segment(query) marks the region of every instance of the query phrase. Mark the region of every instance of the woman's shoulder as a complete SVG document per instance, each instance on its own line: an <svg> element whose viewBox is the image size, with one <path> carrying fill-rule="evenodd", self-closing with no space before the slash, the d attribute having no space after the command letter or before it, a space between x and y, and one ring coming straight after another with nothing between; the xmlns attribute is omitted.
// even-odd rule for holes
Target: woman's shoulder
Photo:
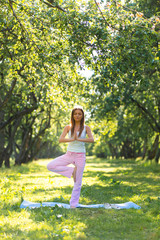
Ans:
<svg viewBox="0 0 160 240"><path fill-rule="evenodd" d="M68 133L71 128L71 126L70 125L66 125L64 129L65 129Z"/></svg>
<svg viewBox="0 0 160 240"><path fill-rule="evenodd" d="M86 125L84 126L87 132L87 130L90 130L90 127Z"/></svg>

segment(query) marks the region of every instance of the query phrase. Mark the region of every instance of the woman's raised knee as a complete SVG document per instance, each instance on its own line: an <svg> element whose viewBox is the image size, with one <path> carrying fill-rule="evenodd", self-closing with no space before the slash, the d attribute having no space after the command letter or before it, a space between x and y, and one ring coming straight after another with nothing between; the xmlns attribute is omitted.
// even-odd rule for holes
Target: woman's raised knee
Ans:
<svg viewBox="0 0 160 240"><path fill-rule="evenodd" d="M56 165L53 163L51 162L47 164L47 168L49 171L53 171L55 169Z"/></svg>

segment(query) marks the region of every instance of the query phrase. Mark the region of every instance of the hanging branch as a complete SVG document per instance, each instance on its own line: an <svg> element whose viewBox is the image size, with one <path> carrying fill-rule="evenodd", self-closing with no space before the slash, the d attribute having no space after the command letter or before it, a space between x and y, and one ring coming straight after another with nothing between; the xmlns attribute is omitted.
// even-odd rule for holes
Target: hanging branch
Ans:
<svg viewBox="0 0 160 240"><path fill-rule="evenodd" d="M39 107L36 105L30 108L23 108L25 109L21 111L16 113L16 114L12 116L6 121L0 124L0 130L1 130L7 126L9 124L16 119L18 119L18 118L27 114L31 113Z"/></svg>
<svg viewBox="0 0 160 240"><path fill-rule="evenodd" d="M114 0L113 1L116 5L121 6L124 10L128 10L136 14L141 14L141 17L146 18L144 19L148 19L142 14L144 13L141 13L135 10L123 5L118 2L118 5L117 2L118 1Z"/></svg>
<svg viewBox="0 0 160 240"><path fill-rule="evenodd" d="M61 7L53 1L49 0L51 1L47 0L47 2L42 0L40 1L42 2L49 6L49 7L56 8L64 12L68 12L66 10ZM53 3L53 4L52 5L52 3ZM56 5L53 5L54 4Z"/></svg>
<svg viewBox="0 0 160 240"><path fill-rule="evenodd" d="M132 102L134 102L137 106L147 118L150 125L154 131L159 132L160 132L160 126L150 112L136 100L132 97L131 98ZM154 122L155 126L153 124ZM151 118L151 122L150 120Z"/></svg>
<svg viewBox="0 0 160 240"><path fill-rule="evenodd" d="M16 19L20 25L20 26L22 29L22 33L25 32L26 32L28 37L27 41L29 42L28 39L33 43L33 46L38 53L40 52L40 48L39 47L35 42L33 39L31 39L28 32L19 19L16 14L13 8L12 3L14 1L10 0L9 0L9 4L11 9L13 13L13 15ZM46 72L49 76L53 76L53 74L50 74L48 71L47 67L44 65L43 66ZM58 70L52 66L54 70L55 71L59 74ZM25 36L24 38L26 39Z"/></svg>
<svg viewBox="0 0 160 240"><path fill-rule="evenodd" d="M94 0L97 7L100 12L105 23L105 24L111 28L116 29L114 30L119 30L119 29L113 26L107 22L98 4L96 0Z"/></svg>
<svg viewBox="0 0 160 240"><path fill-rule="evenodd" d="M0 104L0 109L3 108L4 105L8 102L9 98L11 95L16 84L17 80L17 78L13 78L15 79L13 80L9 91L7 92L3 102Z"/></svg>

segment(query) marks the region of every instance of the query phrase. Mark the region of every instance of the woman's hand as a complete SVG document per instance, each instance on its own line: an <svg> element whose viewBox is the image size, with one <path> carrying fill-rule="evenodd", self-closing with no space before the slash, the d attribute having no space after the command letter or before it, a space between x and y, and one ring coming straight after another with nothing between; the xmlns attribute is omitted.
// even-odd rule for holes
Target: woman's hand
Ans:
<svg viewBox="0 0 160 240"><path fill-rule="evenodd" d="M75 140L78 140L77 132L75 130L74 135L73 139Z"/></svg>
<svg viewBox="0 0 160 240"><path fill-rule="evenodd" d="M66 136L70 129L70 126L66 126L63 131L63 132L60 137L59 139L59 143L70 142L75 141L74 138L66 138Z"/></svg>
<svg viewBox="0 0 160 240"><path fill-rule="evenodd" d="M85 142L92 143L94 142L94 140L91 130L87 125L86 128L86 132L88 136L88 138L79 138L76 134L76 139L74 139L81 142Z"/></svg>

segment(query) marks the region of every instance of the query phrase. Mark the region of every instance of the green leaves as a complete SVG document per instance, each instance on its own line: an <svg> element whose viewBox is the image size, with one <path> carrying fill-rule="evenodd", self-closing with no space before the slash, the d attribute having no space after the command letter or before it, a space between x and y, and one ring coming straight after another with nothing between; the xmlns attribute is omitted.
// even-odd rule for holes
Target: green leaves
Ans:
<svg viewBox="0 0 160 240"><path fill-rule="evenodd" d="M136 99L140 104L152 114L156 122L159 118L157 112L158 92L159 88L158 73L159 65L158 32L156 27L159 20L155 17L150 19L145 18L139 9L136 13L135 6L130 5L123 6L115 1L105 4L100 3L101 13L94 1L57 1L56 3L51 1L18 1L10 2L10 8L7 1L4 1L1 17L0 28L1 46L0 53L2 57L0 64L2 74L1 81L2 85L1 89L2 103L5 96L5 92L9 90L13 77L17 77L17 83L13 92L8 99L5 111L5 120L19 111L27 107L31 107L36 103L38 107L34 116L42 114L45 120L50 105L58 106L57 112L61 109L71 107L82 99L96 117L113 118L118 114L120 108L127 108L129 112L131 105L135 112L135 120L139 117L137 113L143 109L135 110L132 99ZM79 68L84 68L85 66L94 71L93 77L85 80L77 74ZM144 118L150 121L150 117L145 115L143 111ZM36 128L40 129L38 123Z"/></svg>

